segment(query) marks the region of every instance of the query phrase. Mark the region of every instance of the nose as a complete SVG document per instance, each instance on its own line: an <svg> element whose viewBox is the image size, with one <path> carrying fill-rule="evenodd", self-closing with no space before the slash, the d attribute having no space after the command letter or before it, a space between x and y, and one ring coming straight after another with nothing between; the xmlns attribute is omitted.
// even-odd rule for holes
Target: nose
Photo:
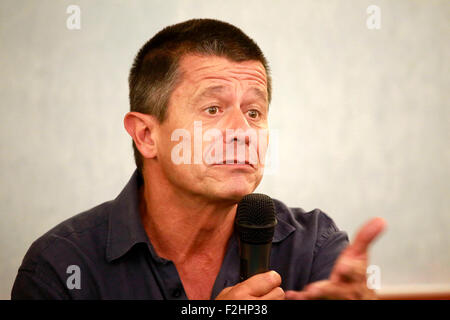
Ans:
<svg viewBox="0 0 450 320"><path fill-rule="evenodd" d="M249 144L248 136L245 134L249 128L251 128L244 113L242 111L239 106L236 106L231 109L229 113L227 118L227 122L225 128L223 128L230 132L223 137L227 137L227 144L234 140L240 143L244 143ZM233 131L232 135L228 134Z"/></svg>

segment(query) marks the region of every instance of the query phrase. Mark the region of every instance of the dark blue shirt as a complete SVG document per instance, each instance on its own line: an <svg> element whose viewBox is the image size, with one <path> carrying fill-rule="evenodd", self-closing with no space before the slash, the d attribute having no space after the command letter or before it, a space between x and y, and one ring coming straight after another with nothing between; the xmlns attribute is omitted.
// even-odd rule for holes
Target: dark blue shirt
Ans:
<svg viewBox="0 0 450 320"><path fill-rule="evenodd" d="M183 286L174 263L158 256L151 244L142 224L139 212L138 190L142 182L136 171L126 186L117 198L70 218L49 231L33 243L26 254L20 267L12 291L12 299L187 299ZM287 290L300 290L308 283L328 278L336 259L348 243L347 233L338 230L331 218L318 209L308 212L300 208L290 208L278 200L274 200L278 223L275 229L271 252L270 269L279 273L282 278L282 289ZM222 265L213 287L211 298L214 298L226 287L239 283L239 253L237 236L234 232L228 244Z"/></svg>

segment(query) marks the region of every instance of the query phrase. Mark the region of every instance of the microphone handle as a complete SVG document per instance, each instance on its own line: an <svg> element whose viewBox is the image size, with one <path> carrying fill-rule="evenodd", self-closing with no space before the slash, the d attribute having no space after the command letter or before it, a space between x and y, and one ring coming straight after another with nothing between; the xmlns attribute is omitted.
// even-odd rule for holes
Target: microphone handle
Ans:
<svg viewBox="0 0 450 320"><path fill-rule="evenodd" d="M270 255L271 247L272 243L270 242L266 244L252 244L240 241L239 245L240 255L240 281L244 281L252 276L257 274L262 273L269 271Z"/></svg>

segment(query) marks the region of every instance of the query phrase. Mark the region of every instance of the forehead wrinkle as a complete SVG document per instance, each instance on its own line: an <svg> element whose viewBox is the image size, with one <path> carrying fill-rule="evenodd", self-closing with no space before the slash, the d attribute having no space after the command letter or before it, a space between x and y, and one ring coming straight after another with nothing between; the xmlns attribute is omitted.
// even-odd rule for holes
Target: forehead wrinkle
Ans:
<svg viewBox="0 0 450 320"><path fill-rule="evenodd" d="M222 63L224 58L218 57L191 57L183 57L180 66L183 70L184 78L189 83L195 87L191 95L191 101L197 101L206 95L220 94L225 90L229 90L236 85L235 81L239 82L238 87L245 88L253 87L258 89L251 89L252 93L266 102L268 102L268 93L266 72L264 67L259 61L251 61L235 62L227 60L227 63ZM212 83L203 84L203 82L210 80ZM248 89L245 89L244 95L248 95ZM237 86L233 91L238 90ZM218 63L220 59L222 62Z"/></svg>
<svg viewBox="0 0 450 320"><path fill-rule="evenodd" d="M188 68L186 64L189 58L187 56L180 65L184 70L194 81L198 81L209 76L206 74L212 73L220 77L217 73L221 73L225 76L230 75L234 78L241 78L244 80L254 80L259 82L265 86L267 86L267 78L265 69L259 61L252 61L250 66L247 64L251 61L237 62L228 62L227 64L217 63L210 60L223 59L225 58L210 58L207 60L200 58L202 61L196 61Z"/></svg>
<svg viewBox="0 0 450 320"><path fill-rule="evenodd" d="M220 93L225 90L228 90L228 86L233 82L238 81L240 86L244 85L244 87L251 87L254 89L251 89L256 95L262 97L266 102L268 99L268 95L266 83L264 80L254 76L251 73L249 78L248 73L245 75L233 73L228 72L228 74L220 75L210 75L210 73L206 74L200 75L191 78L191 82L199 86L194 94L197 95L198 90L203 90L202 95L209 93ZM208 80L224 82L228 84L213 84L204 89L202 87L201 83ZM242 84L243 81L249 83L245 84Z"/></svg>
<svg viewBox="0 0 450 320"><path fill-rule="evenodd" d="M238 64L237 64L233 67L235 67L238 69L244 70L245 69L249 71L247 72L244 71L244 72L252 75L255 73L260 74L258 75L262 78L266 78L266 72L264 67L259 63L258 62L257 66L253 66L251 67L246 65Z"/></svg>

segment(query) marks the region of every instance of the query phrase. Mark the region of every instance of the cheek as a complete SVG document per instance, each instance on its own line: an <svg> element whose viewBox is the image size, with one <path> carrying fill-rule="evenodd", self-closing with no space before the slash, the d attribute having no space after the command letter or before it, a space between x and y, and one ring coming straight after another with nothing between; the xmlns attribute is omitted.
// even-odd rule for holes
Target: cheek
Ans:
<svg viewBox="0 0 450 320"><path fill-rule="evenodd" d="M258 142L256 147L257 149L258 158L260 162L260 164L265 164L266 162L266 157L269 145L269 131L266 129L262 129L264 130L259 130L258 135Z"/></svg>
<svg viewBox="0 0 450 320"><path fill-rule="evenodd" d="M158 141L158 156L157 154L158 161L166 177L174 183L177 184L193 183L193 180L198 180L195 177L200 175L200 166L194 164L194 151L192 143L193 140L187 131L178 129L178 132L174 130L174 134L166 132L163 138Z"/></svg>

